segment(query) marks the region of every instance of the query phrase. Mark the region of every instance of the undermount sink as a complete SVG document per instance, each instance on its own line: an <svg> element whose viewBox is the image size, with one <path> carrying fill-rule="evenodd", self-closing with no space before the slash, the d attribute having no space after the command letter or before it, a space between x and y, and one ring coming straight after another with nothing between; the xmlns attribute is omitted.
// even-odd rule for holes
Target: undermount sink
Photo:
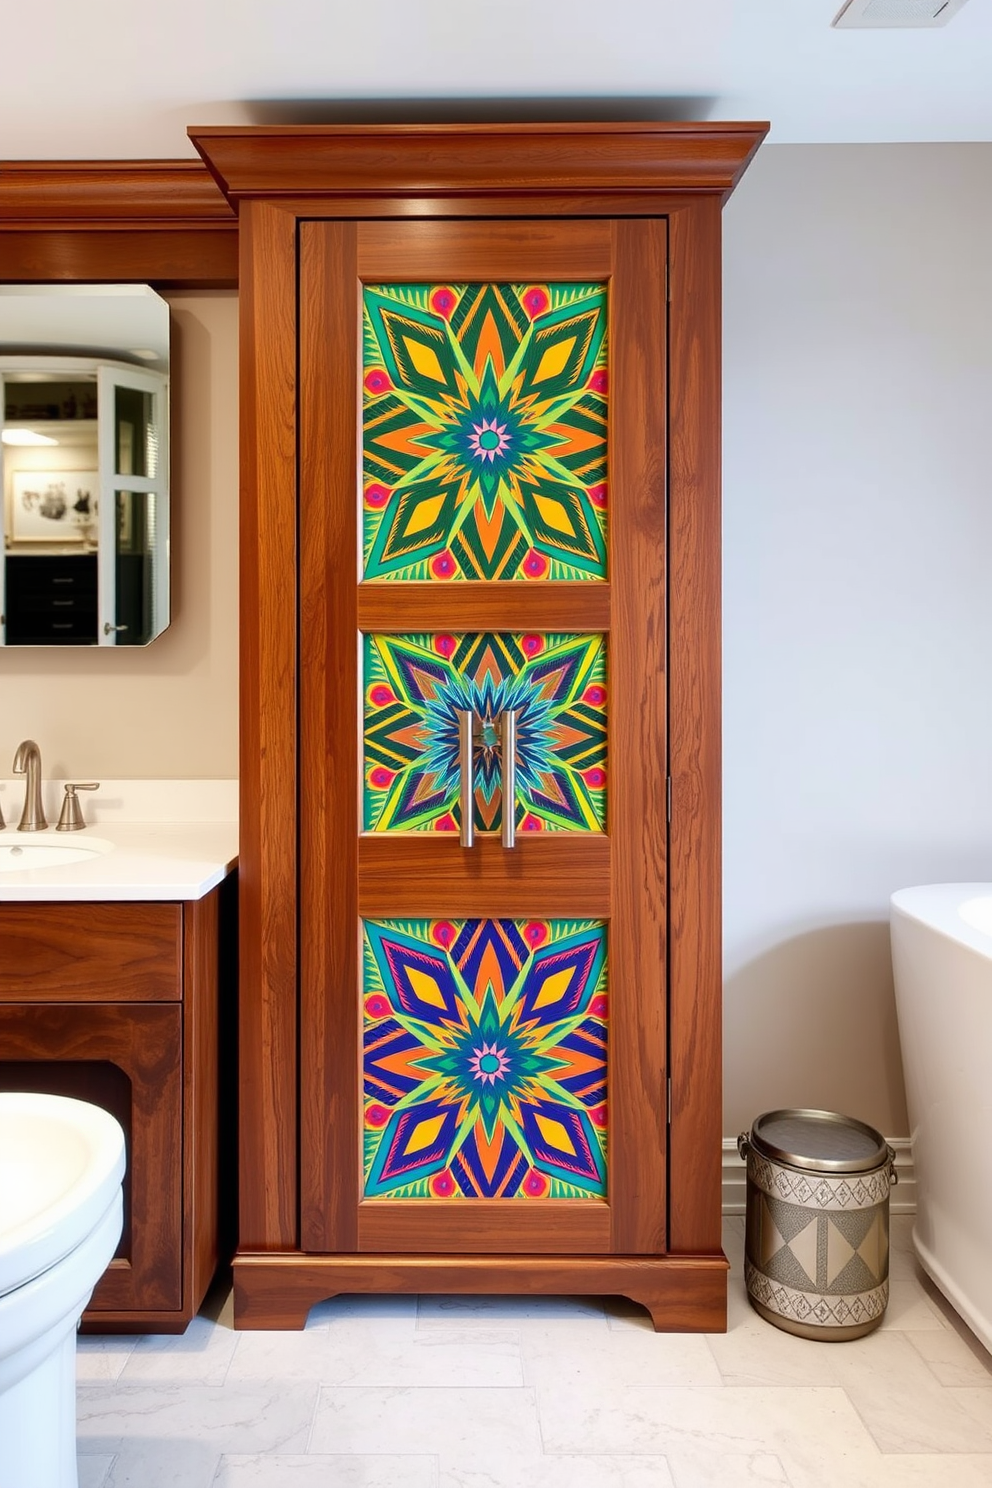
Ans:
<svg viewBox="0 0 992 1488"><path fill-rule="evenodd" d="M19 833L15 831L0 834L0 873L5 873L67 866L107 853L113 849L113 843L96 837L67 841L64 835L53 832Z"/></svg>

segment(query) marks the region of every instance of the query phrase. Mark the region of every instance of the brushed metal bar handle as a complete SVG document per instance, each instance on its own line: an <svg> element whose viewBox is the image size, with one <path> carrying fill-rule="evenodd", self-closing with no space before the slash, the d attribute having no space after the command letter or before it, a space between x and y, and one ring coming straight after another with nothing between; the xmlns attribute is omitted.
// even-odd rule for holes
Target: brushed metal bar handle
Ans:
<svg viewBox="0 0 992 1488"><path fill-rule="evenodd" d="M518 712L511 710L504 710L501 716L502 750L502 846L506 849L514 849L516 837L515 819L516 809L516 745Z"/></svg>
<svg viewBox="0 0 992 1488"><path fill-rule="evenodd" d="M473 848L475 839L474 815L474 712L456 709L459 733L459 771L460 841L462 848Z"/></svg>

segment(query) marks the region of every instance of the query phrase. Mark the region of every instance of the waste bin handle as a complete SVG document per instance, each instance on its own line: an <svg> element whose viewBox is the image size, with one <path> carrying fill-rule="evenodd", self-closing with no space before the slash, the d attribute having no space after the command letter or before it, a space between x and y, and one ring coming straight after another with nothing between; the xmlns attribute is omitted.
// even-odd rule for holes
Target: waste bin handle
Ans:
<svg viewBox="0 0 992 1488"><path fill-rule="evenodd" d="M889 1160L889 1170L888 1174L889 1178L890 1186L894 1186L898 1185L899 1177L896 1167L896 1154L894 1149L887 1143L886 1148Z"/></svg>
<svg viewBox="0 0 992 1488"><path fill-rule="evenodd" d="M750 1135L748 1131L743 1131L738 1135L737 1142L737 1148L741 1159L746 1161L749 1150L749 1137Z"/></svg>

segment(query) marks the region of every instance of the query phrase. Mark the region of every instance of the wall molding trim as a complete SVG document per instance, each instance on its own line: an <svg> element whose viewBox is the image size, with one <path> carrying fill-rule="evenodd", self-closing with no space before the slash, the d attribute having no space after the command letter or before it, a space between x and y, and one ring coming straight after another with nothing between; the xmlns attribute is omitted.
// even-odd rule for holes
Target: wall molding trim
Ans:
<svg viewBox="0 0 992 1488"><path fill-rule="evenodd" d="M235 213L200 160L117 161L0 161L0 279L6 282L110 282L135 280L165 287L208 288L238 286L238 225Z"/></svg>
<svg viewBox="0 0 992 1488"><path fill-rule="evenodd" d="M746 1163L739 1157L736 1138L724 1138L722 1144L722 1207L724 1215L744 1215L746 1211ZM916 1179L912 1156L910 1139L888 1137L887 1142L895 1150L897 1182L890 1193L890 1213L912 1214L916 1212Z"/></svg>

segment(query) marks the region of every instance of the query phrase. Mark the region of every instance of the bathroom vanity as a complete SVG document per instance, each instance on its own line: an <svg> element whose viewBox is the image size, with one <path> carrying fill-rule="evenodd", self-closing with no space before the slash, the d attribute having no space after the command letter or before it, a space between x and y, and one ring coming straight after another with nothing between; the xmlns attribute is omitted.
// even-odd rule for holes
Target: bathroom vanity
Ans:
<svg viewBox="0 0 992 1488"><path fill-rule="evenodd" d="M88 835L110 849L66 866L0 872L0 1089L27 1090L71 1096L101 1105L119 1120L128 1139L124 1231L117 1253L84 1314L84 1327L92 1331L182 1332L196 1312L220 1260L224 1220L219 1203L227 1181L227 1208L233 1203L232 1158L221 1174L220 1039L233 1044L233 1026L224 1027L224 993L233 991L235 882L236 824L232 822L100 823L62 839L70 846L85 846ZM9 827L0 833L0 849L14 851L31 836ZM222 1100L229 1114L234 1092L227 1089Z"/></svg>

